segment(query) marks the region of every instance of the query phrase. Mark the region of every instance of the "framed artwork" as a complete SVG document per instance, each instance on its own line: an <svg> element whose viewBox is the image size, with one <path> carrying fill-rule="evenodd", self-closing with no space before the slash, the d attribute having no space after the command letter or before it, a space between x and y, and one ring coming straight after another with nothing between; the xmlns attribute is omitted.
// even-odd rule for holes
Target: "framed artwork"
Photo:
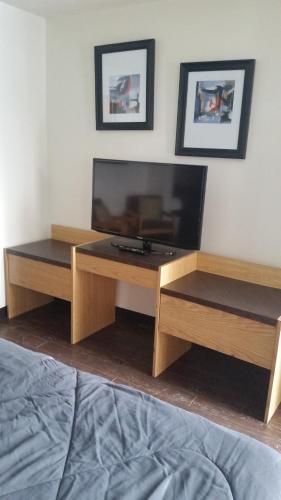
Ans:
<svg viewBox="0 0 281 500"><path fill-rule="evenodd" d="M153 129L154 85L155 43L154 39L145 40L98 46L95 47L95 82L96 104L96 130L130 130Z"/></svg>
<svg viewBox="0 0 281 500"><path fill-rule="evenodd" d="M239 60L191 63L182 63L180 67L180 77L176 142L176 155L236 158L245 159L249 122L255 62L254 58L246 60Z"/></svg>

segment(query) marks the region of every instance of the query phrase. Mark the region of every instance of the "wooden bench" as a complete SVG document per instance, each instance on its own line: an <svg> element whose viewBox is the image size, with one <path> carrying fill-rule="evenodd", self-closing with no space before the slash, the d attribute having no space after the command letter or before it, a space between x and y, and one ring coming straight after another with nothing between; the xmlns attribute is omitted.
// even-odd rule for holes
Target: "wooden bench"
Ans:
<svg viewBox="0 0 281 500"><path fill-rule="evenodd" d="M161 289L159 326L155 341L155 353L154 376L158 375L175 360L174 350L180 351L180 344L186 352L194 343L219 351L270 370L270 378L264 417L265 422L268 422L281 402L281 350L280 339L281 317L281 270L205 254L198 252L196 267L191 273L162 288Z"/></svg>
<svg viewBox="0 0 281 500"><path fill-rule="evenodd" d="M5 252L6 293L8 310L8 317L12 318L48 303L55 297L71 302L71 326L75 320L73 316L73 293L74 275L76 270L72 263L74 258L74 252L77 245L99 240L109 236L101 233L62 226L51 225L51 239L48 239L7 248ZM75 342L71 335L72 344Z"/></svg>

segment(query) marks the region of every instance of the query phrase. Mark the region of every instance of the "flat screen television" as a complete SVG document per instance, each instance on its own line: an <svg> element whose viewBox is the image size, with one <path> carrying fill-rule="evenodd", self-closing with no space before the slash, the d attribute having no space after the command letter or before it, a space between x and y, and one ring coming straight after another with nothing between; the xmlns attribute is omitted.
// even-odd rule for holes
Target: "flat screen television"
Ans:
<svg viewBox="0 0 281 500"><path fill-rule="evenodd" d="M128 161L95 158L93 164L92 219L92 229L114 235L141 240L145 251L149 251L153 242L175 247L191 250L200 248L207 170L207 166Z"/></svg>

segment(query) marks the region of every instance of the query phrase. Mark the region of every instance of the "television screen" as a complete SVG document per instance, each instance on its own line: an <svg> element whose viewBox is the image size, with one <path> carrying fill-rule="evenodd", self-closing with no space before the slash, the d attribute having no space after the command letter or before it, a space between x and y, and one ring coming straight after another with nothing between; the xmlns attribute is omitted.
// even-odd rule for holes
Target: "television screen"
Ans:
<svg viewBox="0 0 281 500"><path fill-rule="evenodd" d="M160 243L186 249L199 249L200 245L207 171L207 166L142 162L101 159L94 159L93 174L92 221L92 229L116 235Z"/></svg>

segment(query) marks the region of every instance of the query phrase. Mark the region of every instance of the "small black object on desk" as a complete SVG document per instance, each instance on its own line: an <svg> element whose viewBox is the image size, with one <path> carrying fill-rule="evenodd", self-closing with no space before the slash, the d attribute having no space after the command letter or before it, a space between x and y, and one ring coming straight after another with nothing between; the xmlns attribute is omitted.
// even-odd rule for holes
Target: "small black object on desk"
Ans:
<svg viewBox="0 0 281 500"><path fill-rule="evenodd" d="M151 242L146 240L142 240L142 247L137 247L132 245L128 245L113 241L111 243L112 246L117 248L121 251L126 251L145 256L150 254L172 256L176 254L176 252L171 250L165 251L160 251L152 249L152 244Z"/></svg>

